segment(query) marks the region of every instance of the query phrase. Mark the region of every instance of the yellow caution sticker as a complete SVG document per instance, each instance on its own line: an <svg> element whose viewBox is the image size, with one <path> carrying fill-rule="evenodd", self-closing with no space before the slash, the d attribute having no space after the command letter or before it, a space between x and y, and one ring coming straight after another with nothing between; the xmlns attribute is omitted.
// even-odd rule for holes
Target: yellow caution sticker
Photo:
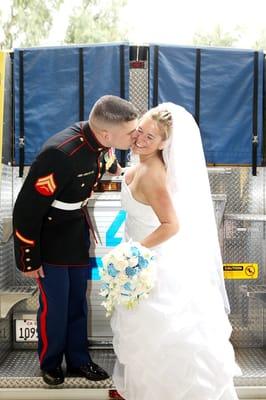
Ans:
<svg viewBox="0 0 266 400"><path fill-rule="evenodd" d="M223 266L224 274L224 278L227 279L239 279L243 280L250 279L257 279L259 274L259 267L257 263L240 263L238 264L224 264Z"/></svg>

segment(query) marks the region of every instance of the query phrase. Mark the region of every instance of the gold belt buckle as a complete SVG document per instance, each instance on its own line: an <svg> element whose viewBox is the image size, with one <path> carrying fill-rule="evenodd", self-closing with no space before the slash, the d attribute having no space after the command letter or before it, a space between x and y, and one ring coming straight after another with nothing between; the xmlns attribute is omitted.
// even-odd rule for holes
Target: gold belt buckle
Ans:
<svg viewBox="0 0 266 400"><path fill-rule="evenodd" d="M86 198L81 204L81 208L82 208L88 205L89 198Z"/></svg>

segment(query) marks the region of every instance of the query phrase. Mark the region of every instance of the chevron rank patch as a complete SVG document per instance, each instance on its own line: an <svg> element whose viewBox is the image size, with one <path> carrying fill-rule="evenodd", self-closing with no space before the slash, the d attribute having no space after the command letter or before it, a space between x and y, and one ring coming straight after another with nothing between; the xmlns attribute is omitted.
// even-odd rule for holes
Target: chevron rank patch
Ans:
<svg viewBox="0 0 266 400"><path fill-rule="evenodd" d="M35 188L41 195L46 196L52 196L54 193L57 187L54 178L54 174L52 173L48 175L43 177L38 178L38 179L35 184Z"/></svg>

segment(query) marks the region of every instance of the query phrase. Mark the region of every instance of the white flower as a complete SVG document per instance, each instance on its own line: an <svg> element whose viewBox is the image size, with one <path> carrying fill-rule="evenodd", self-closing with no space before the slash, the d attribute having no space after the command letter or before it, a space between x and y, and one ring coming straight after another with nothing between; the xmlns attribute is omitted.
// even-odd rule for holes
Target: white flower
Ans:
<svg viewBox="0 0 266 400"><path fill-rule="evenodd" d="M129 265L128 260L123 259L119 259L116 263L114 263L116 269L120 271L122 271Z"/></svg>
<svg viewBox="0 0 266 400"><path fill-rule="evenodd" d="M134 256L132 256L128 261L128 265L132 267L136 266L138 263L138 257Z"/></svg>

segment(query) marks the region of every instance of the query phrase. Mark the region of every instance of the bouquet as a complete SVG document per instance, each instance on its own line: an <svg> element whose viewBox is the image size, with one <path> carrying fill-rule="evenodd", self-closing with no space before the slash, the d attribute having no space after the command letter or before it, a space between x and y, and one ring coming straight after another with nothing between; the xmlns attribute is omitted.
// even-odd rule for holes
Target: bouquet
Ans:
<svg viewBox="0 0 266 400"><path fill-rule="evenodd" d="M106 316L110 316L116 305L121 304L128 309L132 309L140 300L146 298L154 286L155 276L155 257L152 251L137 242L130 241L122 243L114 248L106 255L102 258L103 266L100 270L102 285L100 291L100 295L105 297L105 301L101 304L106 308Z"/></svg>

